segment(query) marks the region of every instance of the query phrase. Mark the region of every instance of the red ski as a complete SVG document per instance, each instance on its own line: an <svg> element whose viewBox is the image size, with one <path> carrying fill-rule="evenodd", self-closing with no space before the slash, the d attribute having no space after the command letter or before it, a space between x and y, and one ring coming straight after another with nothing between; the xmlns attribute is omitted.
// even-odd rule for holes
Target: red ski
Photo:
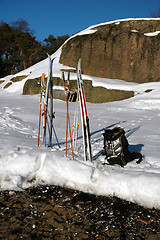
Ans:
<svg viewBox="0 0 160 240"><path fill-rule="evenodd" d="M81 59L79 59L77 69L77 82L79 95L80 111L81 112L82 128L83 139L84 147L84 159L92 161L92 155L91 144L90 135L89 118L87 112L86 102L84 90L82 78L81 71Z"/></svg>

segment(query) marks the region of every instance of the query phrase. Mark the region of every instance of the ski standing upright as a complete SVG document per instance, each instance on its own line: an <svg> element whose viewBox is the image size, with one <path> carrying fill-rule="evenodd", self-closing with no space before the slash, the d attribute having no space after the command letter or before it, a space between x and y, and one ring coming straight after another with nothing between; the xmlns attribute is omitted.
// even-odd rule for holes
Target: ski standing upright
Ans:
<svg viewBox="0 0 160 240"><path fill-rule="evenodd" d="M46 88L45 90L44 78L44 74L42 75L41 84L41 88L40 107L40 113L39 122L38 141L38 145L39 147L40 130L41 112L41 108L43 105L43 110L42 115L44 115L43 128L44 132L43 137L43 139L46 147L46 131L48 127L48 135L49 137L48 146L52 148L52 131L53 131L58 145L60 149L60 145L58 141L58 140L53 123L54 114L53 109L53 91L52 74L52 70L53 60L56 58L51 59L51 57L48 53L49 64L49 68L47 80Z"/></svg>
<svg viewBox="0 0 160 240"><path fill-rule="evenodd" d="M41 90L40 101L40 105L39 118L39 122L38 137L38 146L39 148L40 140L40 134L41 120L41 116L44 106L44 92L45 86L44 81L45 77L44 73L42 73L41 80Z"/></svg>
<svg viewBox="0 0 160 240"><path fill-rule="evenodd" d="M84 90L82 78L81 71L81 59L79 59L77 69L77 81L79 97L80 111L81 112L82 128L83 139L84 147L84 158L87 162L87 160L92 161L92 155L91 144L90 135L89 118L87 113L86 102Z"/></svg>

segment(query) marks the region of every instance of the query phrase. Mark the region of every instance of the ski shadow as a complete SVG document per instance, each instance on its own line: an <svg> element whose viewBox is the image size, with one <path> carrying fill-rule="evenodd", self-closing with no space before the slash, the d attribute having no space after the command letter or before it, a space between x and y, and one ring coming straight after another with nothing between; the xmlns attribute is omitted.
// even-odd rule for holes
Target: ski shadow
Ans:
<svg viewBox="0 0 160 240"><path fill-rule="evenodd" d="M99 158L99 157L105 153L104 149L101 150L96 154L93 156L93 161L94 161Z"/></svg>
<svg viewBox="0 0 160 240"><path fill-rule="evenodd" d="M97 130L90 133L90 136L92 136L105 130L106 129L112 128L113 127L121 123L126 121L120 121L105 127ZM104 150L102 150L94 156L93 159L96 158L96 159L101 155ZM101 142L103 139L103 135L101 138L94 140L94 144L96 142ZM63 141L59 142L60 146L64 146L66 143L66 141ZM52 143L52 149L54 146L58 146L58 144L56 143ZM83 135L80 135L77 140L79 140L83 138ZM67 144L70 144L71 142L71 141L69 138L67 141Z"/></svg>
<svg viewBox="0 0 160 240"><path fill-rule="evenodd" d="M129 129L125 134L126 138L127 138L135 132L141 127L141 125L135 128Z"/></svg>
<svg viewBox="0 0 160 240"><path fill-rule="evenodd" d="M113 127L116 126L118 124L122 123L122 122L119 122L109 125L109 126L105 127L90 133L91 136L93 136L93 135L105 130L105 129L108 129ZM123 121L124 122L124 121Z"/></svg>
<svg viewBox="0 0 160 240"><path fill-rule="evenodd" d="M122 123L121 122L117 122L117 123L112 124L108 126L95 131L90 133L90 136L92 136L105 130L106 129L111 128L117 125L118 124ZM66 141L62 141L64 142L60 142L60 145L66 144ZM82 134L81 136L79 136L77 140L79 140L83 138ZM67 143L70 143L72 141L68 140Z"/></svg>
<svg viewBox="0 0 160 240"><path fill-rule="evenodd" d="M91 137L96 134L99 133L100 133L106 129L112 128L121 123L127 122L124 119L124 121L120 121L113 124L109 125L105 127L92 132L90 134ZM132 152L140 152L142 148L145 145L141 144L137 144L139 145L129 145L129 150ZM141 126L140 124L140 126L128 130L125 135L126 135L126 139L127 138L132 134L138 130ZM103 149L98 152L98 153L93 156L93 160L96 160L104 151L104 149ZM94 144L95 142L99 142L103 141L103 135L102 137L95 140L94 139ZM61 140L60 145L64 146L62 145L66 144L66 141L62 141ZM83 138L82 134L81 136L79 136L77 140L79 140ZM67 145L68 144L71 142L69 138L67 141ZM58 146L58 144L56 143L54 143L53 146Z"/></svg>

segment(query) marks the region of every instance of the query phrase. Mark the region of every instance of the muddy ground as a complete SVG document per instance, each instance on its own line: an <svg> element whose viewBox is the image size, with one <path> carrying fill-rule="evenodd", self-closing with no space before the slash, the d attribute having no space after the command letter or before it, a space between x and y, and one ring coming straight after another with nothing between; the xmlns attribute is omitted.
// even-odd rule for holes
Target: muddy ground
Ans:
<svg viewBox="0 0 160 240"><path fill-rule="evenodd" d="M146 209L138 205L121 200L115 197L110 198L100 197L58 187L54 186L39 186L39 187L28 189L22 192L4 191L0 193L0 239L7 240L28 239L26 240L35 239L55 239L59 240L72 239L109 239L128 240L132 239L137 240L160 240L160 210L152 209Z"/></svg>

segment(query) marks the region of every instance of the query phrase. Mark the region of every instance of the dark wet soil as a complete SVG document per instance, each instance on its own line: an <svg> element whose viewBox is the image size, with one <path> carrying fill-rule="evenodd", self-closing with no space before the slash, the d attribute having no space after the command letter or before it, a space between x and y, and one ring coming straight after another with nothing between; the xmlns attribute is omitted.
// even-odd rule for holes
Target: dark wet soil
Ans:
<svg viewBox="0 0 160 240"><path fill-rule="evenodd" d="M34 188L28 189L23 192L4 191L0 193L0 239L7 240L28 239L26 240L35 239L55 239L59 240L72 239L113 239L128 240L132 239L137 240L160 240L160 210L152 209L146 209L138 205L121 200L115 197L112 198L100 197L58 187L52 186L41 186Z"/></svg>

